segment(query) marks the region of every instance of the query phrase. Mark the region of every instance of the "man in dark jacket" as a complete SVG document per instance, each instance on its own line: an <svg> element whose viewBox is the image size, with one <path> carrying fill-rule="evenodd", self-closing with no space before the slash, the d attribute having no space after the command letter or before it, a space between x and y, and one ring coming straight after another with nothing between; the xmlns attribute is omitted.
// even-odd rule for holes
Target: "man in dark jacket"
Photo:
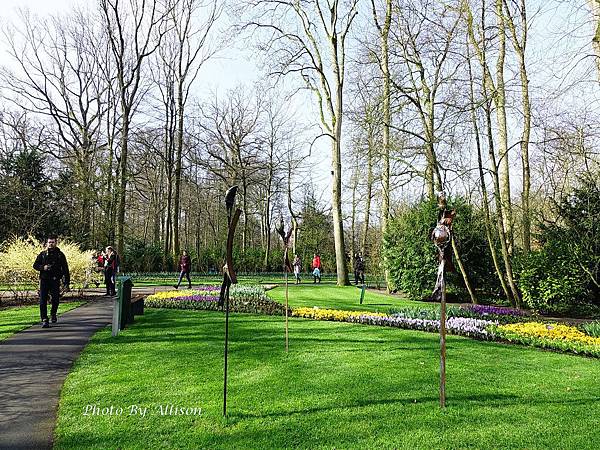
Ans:
<svg viewBox="0 0 600 450"><path fill-rule="evenodd" d="M190 276L191 266L191 258L186 250L184 250L182 255L179 260L179 265L180 273L178 283L174 286L177 290L181 283L184 276L185 275L187 279L188 283L188 289L191 289L192 285Z"/></svg>
<svg viewBox="0 0 600 450"><path fill-rule="evenodd" d="M67 261L65 255L57 246L57 238L54 234L47 238L47 248L38 255L33 266L34 269L40 272L40 315L43 328L49 328L49 323L47 309L48 298L50 297L51 301L51 317L52 323L56 323L60 291L60 281L63 280L66 292L69 290L70 280L70 275Z"/></svg>

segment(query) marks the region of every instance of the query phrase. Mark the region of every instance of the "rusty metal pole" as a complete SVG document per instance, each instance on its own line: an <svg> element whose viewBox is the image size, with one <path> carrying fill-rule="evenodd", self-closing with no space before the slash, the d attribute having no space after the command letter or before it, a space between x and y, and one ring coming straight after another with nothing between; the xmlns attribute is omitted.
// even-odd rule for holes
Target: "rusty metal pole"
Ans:
<svg viewBox="0 0 600 450"><path fill-rule="evenodd" d="M233 265L233 243L235 230L241 213L240 209L233 210L237 186L233 186L226 192L225 200L228 217L228 230L226 252L226 264L224 268L224 278L220 293L220 305L225 307L225 328L224 351L224 376L223 399L223 416L227 417L227 385L228 363L228 342L229 320L229 314L230 286L237 283L237 277Z"/></svg>
<svg viewBox="0 0 600 450"><path fill-rule="evenodd" d="M445 408L446 398L446 288L444 270L445 272L445 262L443 258L440 264L441 282L441 295L440 318L440 404L441 408Z"/></svg>
<svg viewBox="0 0 600 450"><path fill-rule="evenodd" d="M285 351L288 352L289 348L289 344L288 323L288 272L286 267L285 274Z"/></svg>
<svg viewBox="0 0 600 450"><path fill-rule="evenodd" d="M448 211L446 208L446 195L441 191L438 195L438 205L439 211L438 222L431 235L431 239L438 249L439 263L436 284L432 296L433 301L439 297L440 301L440 407L445 409L446 399L446 296L446 291L445 274L446 270L453 271L453 266L451 262L451 253L452 232L452 222L455 215L455 210Z"/></svg>
<svg viewBox="0 0 600 450"><path fill-rule="evenodd" d="M227 385L228 363L228 347L229 309L229 286L226 287L225 300L226 315L225 320L225 333L224 356L224 379L223 402L223 416L226 417L227 415Z"/></svg>
<svg viewBox="0 0 600 450"><path fill-rule="evenodd" d="M285 275L285 351L288 352L289 348L289 331L288 327L289 303L289 273L291 270L291 265L289 259L289 245L293 227L286 234L285 227L282 216L278 223L275 228L279 235L281 236L284 248L283 263L283 267Z"/></svg>

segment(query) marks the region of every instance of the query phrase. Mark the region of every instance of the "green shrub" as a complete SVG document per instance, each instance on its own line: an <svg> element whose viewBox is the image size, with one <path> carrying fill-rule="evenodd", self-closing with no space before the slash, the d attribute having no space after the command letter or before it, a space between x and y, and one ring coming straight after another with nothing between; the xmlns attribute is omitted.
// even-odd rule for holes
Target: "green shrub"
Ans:
<svg viewBox="0 0 600 450"><path fill-rule="evenodd" d="M384 249L385 263L390 273L392 288L402 291L412 299L422 299L430 296L435 283L437 270L437 251L430 239L431 233L437 222L438 210L436 202L424 200L405 209L390 221L384 240ZM458 212L453 226L456 243L461 253L461 257L470 281L474 288L490 292L497 292L498 285L485 234L484 222L473 206L458 198L448 204ZM462 276L458 271L447 275L447 284L449 292L458 291L462 294L464 287Z"/></svg>
<svg viewBox="0 0 600 450"><path fill-rule="evenodd" d="M584 180L572 193L561 200L557 207L558 219L552 224L540 223L537 238L542 247L519 260L517 267L519 287L522 291L524 303L530 308L547 313L575 315L587 314L600 306L600 214L600 187L595 180Z"/></svg>

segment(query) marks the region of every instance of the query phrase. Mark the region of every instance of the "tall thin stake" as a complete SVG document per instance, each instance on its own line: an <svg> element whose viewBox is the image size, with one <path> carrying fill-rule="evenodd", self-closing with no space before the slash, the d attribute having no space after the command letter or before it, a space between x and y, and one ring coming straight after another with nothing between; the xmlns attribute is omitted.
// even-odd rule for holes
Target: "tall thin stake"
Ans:
<svg viewBox="0 0 600 450"><path fill-rule="evenodd" d="M444 270L445 270L445 261L443 258L439 270L441 278L441 297L440 320L440 346L441 350L440 359L440 406L445 409L446 395L446 321L446 290Z"/></svg>
<svg viewBox="0 0 600 450"><path fill-rule="evenodd" d="M287 353L289 348L288 327L288 272L286 268L285 273L285 350Z"/></svg>
<svg viewBox="0 0 600 450"><path fill-rule="evenodd" d="M224 358L224 383L223 406L223 415L226 416L227 414L227 384L228 362L228 329L229 307L229 286L226 287L225 300L226 315L225 328L225 335Z"/></svg>

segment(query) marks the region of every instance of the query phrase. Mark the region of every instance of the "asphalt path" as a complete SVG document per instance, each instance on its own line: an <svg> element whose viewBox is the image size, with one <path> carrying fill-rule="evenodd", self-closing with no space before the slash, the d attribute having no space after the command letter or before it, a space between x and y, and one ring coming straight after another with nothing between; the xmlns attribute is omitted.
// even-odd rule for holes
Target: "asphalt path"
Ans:
<svg viewBox="0 0 600 450"><path fill-rule="evenodd" d="M73 364L94 333L111 322L112 314L112 299L104 297L95 299L80 307L60 315L56 324L51 324L51 328L43 329L39 324L17 333L7 339L0 342L0 449L51 449L61 388Z"/></svg>

